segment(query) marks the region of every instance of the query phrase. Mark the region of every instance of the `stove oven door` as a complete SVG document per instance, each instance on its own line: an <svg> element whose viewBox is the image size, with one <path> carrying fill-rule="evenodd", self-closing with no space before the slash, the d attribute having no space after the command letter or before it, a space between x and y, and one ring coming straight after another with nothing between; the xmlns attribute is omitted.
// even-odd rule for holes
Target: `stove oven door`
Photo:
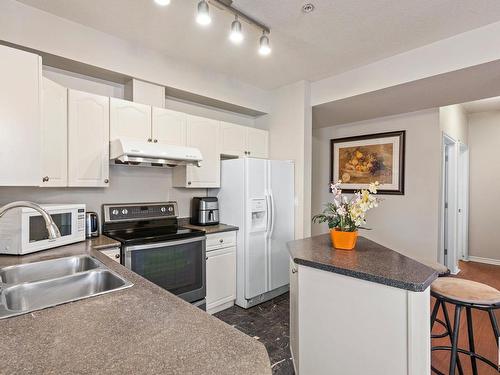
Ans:
<svg viewBox="0 0 500 375"><path fill-rule="evenodd" d="M205 249L205 237L197 237L188 239L176 240L164 242L130 246L124 248L124 254L125 266L143 277L189 302L194 302L204 299L206 295L206 281L205 270L206 266Z"/></svg>

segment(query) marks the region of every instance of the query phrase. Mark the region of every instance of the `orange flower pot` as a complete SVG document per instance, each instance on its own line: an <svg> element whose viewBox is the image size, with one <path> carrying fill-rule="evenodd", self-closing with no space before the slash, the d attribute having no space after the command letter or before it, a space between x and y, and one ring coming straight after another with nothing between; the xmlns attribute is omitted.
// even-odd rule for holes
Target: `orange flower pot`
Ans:
<svg viewBox="0 0 500 375"><path fill-rule="evenodd" d="M334 248L344 250L353 250L356 245L358 235L358 231L348 232L341 231L336 229L330 229L330 234L332 243Z"/></svg>

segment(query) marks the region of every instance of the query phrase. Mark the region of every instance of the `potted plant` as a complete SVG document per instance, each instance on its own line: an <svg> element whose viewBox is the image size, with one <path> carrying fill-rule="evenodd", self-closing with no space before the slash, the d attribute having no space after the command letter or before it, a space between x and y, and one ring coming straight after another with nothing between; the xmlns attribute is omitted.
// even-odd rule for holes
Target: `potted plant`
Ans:
<svg viewBox="0 0 500 375"><path fill-rule="evenodd" d="M371 183L367 189L363 189L354 193L350 199L343 194L340 187L341 181L330 184L332 192L334 196L333 202L327 203L324 211L320 214L313 216L312 220L316 223L328 223L331 238L333 246L338 249L351 250L355 247L359 228L366 223L366 212L371 209L378 206L379 201L376 195L379 182Z"/></svg>

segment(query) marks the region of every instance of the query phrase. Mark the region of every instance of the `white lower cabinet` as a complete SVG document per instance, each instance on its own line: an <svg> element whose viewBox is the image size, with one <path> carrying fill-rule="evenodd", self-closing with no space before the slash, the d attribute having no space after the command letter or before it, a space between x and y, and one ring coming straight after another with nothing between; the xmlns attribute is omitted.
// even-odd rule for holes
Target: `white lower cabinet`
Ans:
<svg viewBox="0 0 500 375"><path fill-rule="evenodd" d="M107 187L109 183L109 98L76 90L68 90L68 187Z"/></svg>
<svg viewBox="0 0 500 375"><path fill-rule="evenodd" d="M67 120L67 102L68 92L67 88L56 83L44 77L42 81L42 110L41 133L41 174L40 187L65 187L68 183L68 150L67 129L68 125Z"/></svg>
<svg viewBox="0 0 500 375"><path fill-rule="evenodd" d="M212 314L230 307L234 305L234 301L236 297L236 232L226 232L207 235L206 272L206 296L207 312Z"/></svg>

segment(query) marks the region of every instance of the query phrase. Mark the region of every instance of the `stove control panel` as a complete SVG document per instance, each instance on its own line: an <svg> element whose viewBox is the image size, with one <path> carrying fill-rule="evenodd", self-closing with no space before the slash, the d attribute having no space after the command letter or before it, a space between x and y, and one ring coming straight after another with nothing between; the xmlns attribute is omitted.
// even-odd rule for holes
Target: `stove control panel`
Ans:
<svg viewBox="0 0 500 375"><path fill-rule="evenodd" d="M126 204L106 205L103 206L104 214L104 221L107 222L111 221L134 220L142 220L163 218L170 217L177 217L178 211L176 202L165 202L163 203Z"/></svg>

